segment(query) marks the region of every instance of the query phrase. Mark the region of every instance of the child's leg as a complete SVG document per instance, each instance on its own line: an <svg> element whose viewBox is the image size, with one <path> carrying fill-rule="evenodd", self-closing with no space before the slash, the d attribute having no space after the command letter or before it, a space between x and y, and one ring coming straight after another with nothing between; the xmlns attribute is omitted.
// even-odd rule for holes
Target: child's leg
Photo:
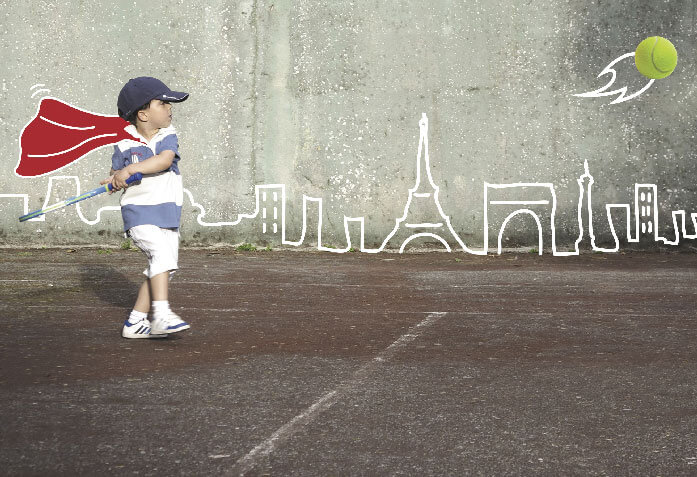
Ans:
<svg viewBox="0 0 697 477"><path fill-rule="evenodd" d="M148 314L150 310L151 299L150 286L150 279L146 279L141 286L133 309L139 312Z"/></svg>
<svg viewBox="0 0 697 477"><path fill-rule="evenodd" d="M169 271L158 274L150 278L153 315L152 328L154 333L171 333L185 330L190 328L190 325L182 320L181 318L171 311L168 300L168 288L170 275Z"/></svg>
<svg viewBox="0 0 697 477"><path fill-rule="evenodd" d="M152 296L153 301L168 301L168 288L170 271L165 271L167 272L160 273L154 276L149 279Z"/></svg>
<svg viewBox="0 0 697 477"><path fill-rule="evenodd" d="M150 280L146 279L141 285L136 302L128 318L124 324L121 335L125 338L138 338L163 337L167 335L159 335L151 334L151 326L148 320L148 313L150 309Z"/></svg>
<svg viewBox="0 0 697 477"><path fill-rule="evenodd" d="M185 330L189 328L189 324L185 322L170 309L168 298L168 290L170 274L177 270L179 233L177 229L165 229L152 225L140 225L129 229L129 236L133 241L145 254L148 258L148 268L144 273L148 276L149 294L139 292L139 298L144 300L138 304L144 310L146 306L144 302L149 295L151 302L152 317L151 324L153 334L166 334Z"/></svg>
<svg viewBox="0 0 697 477"><path fill-rule="evenodd" d="M141 313L149 313L152 301L168 301L169 272L164 272L144 281L141 286L133 309Z"/></svg>
<svg viewBox="0 0 697 477"><path fill-rule="evenodd" d="M142 225L130 228L128 235L137 247L148 257L149 267L144 273L148 277L140 287L134 310L140 313L149 313L153 302L168 302L168 287L169 267L177 269L178 233L160 228L152 225ZM159 272L164 269L168 271ZM153 312L158 311L153 308Z"/></svg>
<svg viewBox="0 0 697 477"><path fill-rule="evenodd" d="M168 299L168 288L170 277L170 271L160 273L150 278L150 289L152 300L153 319L155 320L172 315L176 316L171 311Z"/></svg>

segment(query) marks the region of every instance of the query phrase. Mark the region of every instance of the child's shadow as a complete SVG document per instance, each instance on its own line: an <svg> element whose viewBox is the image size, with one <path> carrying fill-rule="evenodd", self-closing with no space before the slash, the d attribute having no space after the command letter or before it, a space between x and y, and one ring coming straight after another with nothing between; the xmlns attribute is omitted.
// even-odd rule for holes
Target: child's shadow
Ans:
<svg viewBox="0 0 697 477"><path fill-rule="evenodd" d="M115 268L107 265L98 267L83 266L80 271L81 288L103 303L110 306L125 308L131 307L135 301L140 284L135 283L132 279L120 272Z"/></svg>

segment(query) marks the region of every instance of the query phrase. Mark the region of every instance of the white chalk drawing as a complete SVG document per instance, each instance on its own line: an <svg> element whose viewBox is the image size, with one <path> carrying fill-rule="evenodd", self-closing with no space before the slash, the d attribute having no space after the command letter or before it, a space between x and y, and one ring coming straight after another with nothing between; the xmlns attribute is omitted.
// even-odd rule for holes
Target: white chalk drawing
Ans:
<svg viewBox="0 0 697 477"><path fill-rule="evenodd" d="M49 178L47 193L43 205L38 209L43 209L54 203L64 199L51 200L54 187L54 182L61 181L75 181L75 196L81 195L81 187L79 178L76 176L54 176ZM95 225L101 221L101 213L105 211L120 211L120 206L107 206L99 208L94 220L87 219L82 210L82 203L76 203L75 209L80 220L87 225ZM23 215L28 213L28 202L29 198L28 194L0 194L0 198L7 197L20 197L24 199ZM30 219L27 221L40 222L46 222L46 214Z"/></svg>
<svg viewBox="0 0 697 477"><path fill-rule="evenodd" d="M282 184L255 185L255 208L251 214L238 214L235 221L210 221L205 219L206 211L188 188L183 191L189 202L184 204L198 210L195 221L202 227L234 227L245 221L254 221L250 225L259 232L265 241L290 246L311 246L323 251L342 254L355 249L365 253L377 253L387 249L397 249L403 254L410 243L418 239L429 239L430 245L439 244L448 252L457 251L478 255L489 254L489 231L493 230L496 242L494 252L502 254L506 227L514 218L531 219L537 231L535 247L538 254L542 255L544 250L550 250L554 256L579 256L582 246L591 251L610 253L619 251L621 242L615 225L624 225L626 243L652 241L667 245L678 245L681 238L688 240L697 239L697 213L687 214L685 210L672 211L673 238L666 238L659 234L657 184L635 183L633 210L630 204L605 204L607 224L612 236L612 247L602 247L597 244L594 229L592 190L595 181L585 160L582 173L577 180L578 187L577 218L579 233L572 250L561 250L556 243L556 230L557 198L554 183L522 183L500 184L483 183L483 246L480 250L468 247L455 231L439 200L439 188L431 176L428 148L428 119L425 112L419 122L420 136L416 160L416 178L414 186L409 190L402 216L396 219L394 227L378 248L365 247L365 217L343 217L345 247L335 248L322 243L323 199L302 195L302 224L297 240L288 239L286 221L286 186ZM84 223L91 226L100 222L103 213L120 211L120 206L107 206L97 209L95 218L87 218L80 202L74 206L78 217ZM76 176L50 176L43 207L50 204L55 184L61 181L75 181L76 196L80 194L80 179ZM0 199L22 200L22 214L28 213L29 194L0 194ZM427 220L423 220L423 213L417 216L414 210L431 212ZM358 240L352 240L351 228L357 229ZM44 215L30 220L40 222L47 221ZM316 231L311 228L310 222L316 223Z"/></svg>
<svg viewBox="0 0 697 477"><path fill-rule="evenodd" d="M47 94L50 93L49 89L43 88L45 89L38 89L31 94L31 98L33 98L37 95L46 92ZM40 88L46 85L44 84L36 84L31 87L30 90L34 90L36 88Z"/></svg>
<svg viewBox="0 0 697 477"><path fill-rule="evenodd" d="M635 52L630 52L618 57L606 66L597 77L600 77L607 74L612 74L611 78L605 86L599 89L585 93L575 94L573 96L588 98L609 96L616 95L620 95L609 104L616 104L628 101L639 96L650 88L656 80L651 79L642 89L630 95L625 97L628 88L626 86L610 91L605 91L614 84L617 76L617 73L613 66L625 59L635 56ZM636 68L632 65L632 69L636 72Z"/></svg>
<svg viewBox="0 0 697 477"><path fill-rule="evenodd" d="M526 183L504 184L494 184L484 183L484 238L485 250L488 250L488 231L490 227L490 215L492 211L500 210L508 214L500 223L497 239L498 253L502 253L502 242L504 230L511 219L520 214L530 215L536 223L538 231L538 253L542 255L543 245L543 227L540 215L548 217L551 232L552 248L555 255L559 253L556 249L554 227L554 222L556 211L556 197L553 184L547 183ZM489 198L493 195L494 197L501 196L509 197L516 196L520 198L516 200L493 200ZM529 208L531 207L544 210L546 214L537 213ZM499 224L495 221L494 228ZM526 208L516 208L521 206Z"/></svg>
<svg viewBox="0 0 697 477"><path fill-rule="evenodd" d="M430 169L430 162L428 148L428 119L424 112L419 122L420 130L420 136L417 157L416 182L413 188L409 190L409 194L402 217L396 220L395 227L385 239L380 247L376 252L382 251L392 243L399 245L399 252L403 252L409 242L420 237L426 237L438 240L449 252L453 251L445 237L458 244L462 250L471 253L482 253L470 250L455 232L450 222L450 217L445 214L438 199L440 189L434 184ZM417 220L408 220L413 218L412 208L419 210L429 210L435 211L432 222L424 222ZM422 180L424 175L427 180Z"/></svg>
<svg viewBox="0 0 697 477"><path fill-rule="evenodd" d="M22 216L29 213L29 194L0 194L0 199L4 198L13 199L18 198L23 200ZM28 222L45 221L45 216L41 216L39 217L35 217L26 221Z"/></svg>

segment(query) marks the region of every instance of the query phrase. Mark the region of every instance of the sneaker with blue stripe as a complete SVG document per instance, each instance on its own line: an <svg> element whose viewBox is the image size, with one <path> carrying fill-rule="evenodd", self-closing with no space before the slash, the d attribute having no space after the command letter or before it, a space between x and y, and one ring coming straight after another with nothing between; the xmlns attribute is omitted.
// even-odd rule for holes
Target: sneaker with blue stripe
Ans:
<svg viewBox="0 0 697 477"><path fill-rule="evenodd" d="M124 323L122 331L122 337L131 339L148 338L163 338L167 337L167 334L156 334L152 333L152 328L151 324L147 318L145 318L135 323L130 323L127 319Z"/></svg>
<svg viewBox="0 0 697 477"><path fill-rule="evenodd" d="M183 331L189 329L190 325L184 321L177 315L170 311L170 312L162 316L155 316L151 324L153 333L162 334L168 334Z"/></svg>

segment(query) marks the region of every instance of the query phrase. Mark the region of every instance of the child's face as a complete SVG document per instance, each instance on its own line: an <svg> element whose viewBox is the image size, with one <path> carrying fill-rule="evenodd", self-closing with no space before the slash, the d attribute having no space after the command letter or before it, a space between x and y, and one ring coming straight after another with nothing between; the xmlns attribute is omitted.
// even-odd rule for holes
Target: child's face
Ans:
<svg viewBox="0 0 697 477"><path fill-rule="evenodd" d="M147 121L153 128L164 128L170 126L172 121L172 108L171 103L157 99L155 99L150 102L149 108L143 111L147 114Z"/></svg>

